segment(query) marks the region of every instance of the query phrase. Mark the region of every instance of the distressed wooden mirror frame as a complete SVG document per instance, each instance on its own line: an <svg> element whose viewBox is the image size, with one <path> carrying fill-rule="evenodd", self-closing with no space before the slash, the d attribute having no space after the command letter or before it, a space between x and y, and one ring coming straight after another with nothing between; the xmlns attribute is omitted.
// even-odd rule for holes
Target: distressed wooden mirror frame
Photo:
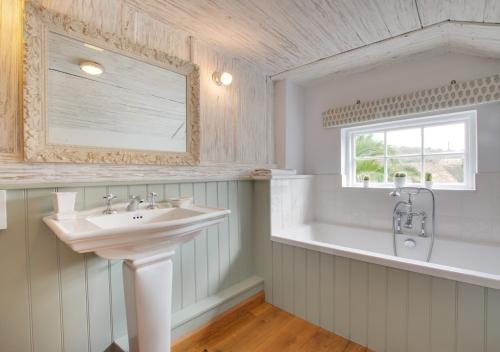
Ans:
<svg viewBox="0 0 500 352"><path fill-rule="evenodd" d="M25 8L24 33L24 138L24 160L31 162L101 163L118 164L193 165L199 163L200 146L199 81L199 67L194 64L151 48L146 47L112 33L106 33L99 29L81 21L76 21L67 16L52 12L41 6L26 1ZM49 31L89 43L126 56L187 76L186 137L186 152L164 152L101 148L49 144L47 137L48 128L47 121L47 88L48 62L47 37Z"/></svg>

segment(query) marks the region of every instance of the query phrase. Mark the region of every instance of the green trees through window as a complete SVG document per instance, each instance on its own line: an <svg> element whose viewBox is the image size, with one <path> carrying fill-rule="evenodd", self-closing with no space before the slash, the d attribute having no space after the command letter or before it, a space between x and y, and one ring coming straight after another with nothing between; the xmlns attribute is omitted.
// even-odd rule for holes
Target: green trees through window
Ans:
<svg viewBox="0 0 500 352"><path fill-rule="evenodd" d="M383 158L385 153L385 145L382 132L373 134L366 134L357 136L355 148L356 152L356 181L361 182L364 175L370 176L371 182L380 183L384 183L385 173L385 163ZM393 183L393 175L397 172L406 172L408 178L413 182L420 182L421 173L420 168L420 160L415 158L407 158L401 159L389 159L388 166L388 181ZM397 153L394 146L388 145L387 155L394 155Z"/></svg>

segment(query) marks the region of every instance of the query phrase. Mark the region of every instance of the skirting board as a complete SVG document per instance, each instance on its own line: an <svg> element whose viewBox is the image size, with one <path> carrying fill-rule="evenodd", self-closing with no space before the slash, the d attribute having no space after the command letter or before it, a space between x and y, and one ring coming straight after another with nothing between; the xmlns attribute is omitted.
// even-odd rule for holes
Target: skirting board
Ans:
<svg viewBox="0 0 500 352"><path fill-rule="evenodd" d="M174 341L195 330L241 302L254 295L264 288L263 279L257 276L252 276L214 295L200 301L184 309L177 312L172 315L172 340ZM122 336L114 341L113 345L125 352L129 351L128 344L128 336Z"/></svg>

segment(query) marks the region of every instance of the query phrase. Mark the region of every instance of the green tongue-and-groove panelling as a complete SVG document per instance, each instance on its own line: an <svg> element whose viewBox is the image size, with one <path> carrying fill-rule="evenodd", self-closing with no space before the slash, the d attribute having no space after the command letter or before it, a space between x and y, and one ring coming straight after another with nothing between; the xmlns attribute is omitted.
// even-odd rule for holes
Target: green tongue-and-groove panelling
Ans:
<svg viewBox="0 0 500 352"><path fill-rule="evenodd" d="M123 290L121 261L109 261L92 254L78 254L59 241L43 223L41 219L52 211L51 194L56 188L8 190L8 229L0 231L0 351L11 352L103 351L115 339L127 334ZM95 186L72 188L59 188L58 191L78 191L77 209L86 209L103 205L102 196L109 192L118 195L118 201L126 201L129 195L140 195L144 197L151 191L158 193L161 199L178 196L193 196L196 203L216 207L230 208L232 212L225 222L211 227L195 239L181 246L174 257L173 302L173 313L177 312L244 280L252 275L251 236L252 196L253 183L249 181L224 181L218 182L176 183L147 185L113 186Z"/></svg>

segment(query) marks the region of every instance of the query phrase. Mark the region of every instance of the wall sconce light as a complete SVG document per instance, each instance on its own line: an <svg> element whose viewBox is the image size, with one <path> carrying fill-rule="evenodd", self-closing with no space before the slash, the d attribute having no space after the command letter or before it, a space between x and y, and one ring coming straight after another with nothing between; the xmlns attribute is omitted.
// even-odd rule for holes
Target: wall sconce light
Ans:
<svg viewBox="0 0 500 352"><path fill-rule="evenodd" d="M223 85L230 85L232 82L233 78L231 74L227 72L216 72L218 71L214 72L212 76L213 80L216 84L220 86Z"/></svg>
<svg viewBox="0 0 500 352"><path fill-rule="evenodd" d="M98 63L91 61L81 61L79 65L81 70L91 75L98 75L103 74L104 70L103 66Z"/></svg>

